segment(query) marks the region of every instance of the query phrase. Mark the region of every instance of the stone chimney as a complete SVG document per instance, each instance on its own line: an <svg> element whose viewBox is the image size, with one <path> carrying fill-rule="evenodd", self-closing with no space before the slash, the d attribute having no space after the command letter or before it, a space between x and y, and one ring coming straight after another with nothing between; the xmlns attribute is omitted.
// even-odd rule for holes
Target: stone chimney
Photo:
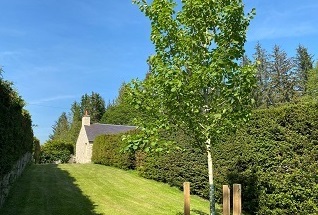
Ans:
<svg viewBox="0 0 318 215"><path fill-rule="evenodd" d="M82 126L86 125L89 126L90 126L90 115L89 117L88 113L86 109L85 114L82 119Z"/></svg>

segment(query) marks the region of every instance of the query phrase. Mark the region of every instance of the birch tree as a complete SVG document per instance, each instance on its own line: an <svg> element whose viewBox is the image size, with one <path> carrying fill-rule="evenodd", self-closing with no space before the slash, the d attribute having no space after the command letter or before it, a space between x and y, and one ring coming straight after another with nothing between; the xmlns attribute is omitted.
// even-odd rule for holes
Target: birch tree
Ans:
<svg viewBox="0 0 318 215"><path fill-rule="evenodd" d="M132 0L151 21L151 40L155 47L155 54L149 57L150 70L145 81L135 80L131 82L131 89L132 103L150 119L137 121L141 134L134 138L127 136L128 142L127 149L143 149L147 151L159 151L170 147L169 142L161 140L159 135L160 131L168 131L177 127L183 128L191 133L197 140L196 144L206 149L208 164L210 191L210 214L215 214L213 171L211 148L218 143L218 135L234 128L242 121L246 121L249 117L252 104L252 89L255 84L255 67L250 65L241 65L239 61L244 55L244 44L246 40L246 34L250 21L254 15L254 10L245 15L244 6L241 0L230 1L226 0L182 0L179 6L174 0Z"/></svg>

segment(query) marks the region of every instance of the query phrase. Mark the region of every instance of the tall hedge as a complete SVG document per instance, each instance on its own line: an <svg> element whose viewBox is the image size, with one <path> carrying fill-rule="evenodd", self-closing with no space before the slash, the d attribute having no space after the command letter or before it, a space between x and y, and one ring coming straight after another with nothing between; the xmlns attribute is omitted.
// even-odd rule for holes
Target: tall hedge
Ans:
<svg viewBox="0 0 318 215"><path fill-rule="evenodd" d="M129 169L133 169L135 165L135 157L133 153L128 153L130 152L124 153L122 151L125 146L121 139L122 134L117 134L115 135L103 135L96 137L93 144L92 157L92 162L99 164L110 166L112 166L123 169L127 170Z"/></svg>
<svg viewBox="0 0 318 215"><path fill-rule="evenodd" d="M11 83L7 81L3 80L0 70L0 178L10 171L12 167L16 162L19 158L27 152L32 152L33 140L33 135L32 124L30 115L27 111L23 109L24 105L24 101L13 88Z"/></svg>
<svg viewBox="0 0 318 215"><path fill-rule="evenodd" d="M250 122L234 134L224 134L218 145L214 146L213 157L214 161L217 198L221 204L222 184L242 183L243 209L251 214L318 214L318 208L317 204L318 194L318 105L313 103L297 103L274 108L255 111ZM208 198L207 169L205 152L190 146L189 141L194 141L187 137L179 138L178 142L186 148L182 151L175 151L168 154L143 154L137 153L137 168L142 176L171 184L181 188L184 181L192 181L191 192Z"/></svg>
<svg viewBox="0 0 318 215"><path fill-rule="evenodd" d="M226 141L217 148L217 153L215 153L217 169L223 173L224 181L230 183L241 183L243 186L243 205L244 209L254 214L318 214L318 140L318 105L313 103L300 103L292 105L285 105L280 107L256 111L251 122L244 128L238 131L236 135L225 138ZM226 158L226 163L217 161Z"/></svg>
<svg viewBox="0 0 318 215"><path fill-rule="evenodd" d="M318 103L304 103L290 104L267 109L255 110L251 120L234 134L224 134L217 145L213 147L213 159L215 170L216 192L217 199L221 204L222 194L222 185L238 183L242 184L243 209L247 214L270 215L292 214L309 215L318 214ZM170 153L146 154L142 152L135 152L135 157L131 154L122 154L121 150L124 146L120 136L107 135L98 137L93 146L93 162L128 169L135 166L139 173L144 177L164 182L181 189L183 182L187 181L191 182L191 192L208 199L208 183L206 151L193 147L193 139L180 132L176 134L175 140L182 146L183 150L170 151Z"/></svg>
<svg viewBox="0 0 318 215"><path fill-rule="evenodd" d="M176 134L175 139L181 147L183 149L177 150L172 150L168 152L150 153L136 152L136 169L140 175L146 178L166 183L172 186L178 187L181 190L183 186L183 182L191 182L191 193L208 199L209 193L208 175L207 173L208 169L206 152L201 149L193 147L190 143L195 141L181 131Z"/></svg>

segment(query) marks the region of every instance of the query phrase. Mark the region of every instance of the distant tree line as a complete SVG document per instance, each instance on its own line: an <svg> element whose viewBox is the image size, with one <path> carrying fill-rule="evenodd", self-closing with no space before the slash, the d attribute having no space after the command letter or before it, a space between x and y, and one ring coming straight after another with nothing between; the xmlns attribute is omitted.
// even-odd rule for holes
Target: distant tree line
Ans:
<svg viewBox="0 0 318 215"><path fill-rule="evenodd" d="M275 45L270 54L258 43L255 48L255 52L253 56L253 59L257 66L257 72L256 76L257 80L257 86L254 93L255 104L255 108L264 107L295 101L302 97L311 93L310 86L308 86L309 82L313 77L312 72L314 68L314 64L313 55L309 54L308 49L301 45L298 46L295 57L289 57L286 52L277 45ZM250 63L250 59L245 59L245 63Z"/></svg>

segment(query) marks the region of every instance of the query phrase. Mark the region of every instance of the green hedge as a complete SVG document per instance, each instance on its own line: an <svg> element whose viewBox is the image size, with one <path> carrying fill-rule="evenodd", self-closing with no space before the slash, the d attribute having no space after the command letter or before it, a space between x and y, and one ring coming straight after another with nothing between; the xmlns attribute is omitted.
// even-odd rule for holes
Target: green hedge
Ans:
<svg viewBox="0 0 318 215"><path fill-rule="evenodd" d="M193 147L189 144L194 140L180 132L176 136L176 140L183 149L181 150L173 150L168 153L164 152L158 153L151 153L146 154L142 152L136 152L136 169L140 175L146 178L166 183L172 186L178 187L179 189L183 189L183 182L191 182L191 193L208 199L209 192L207 158L205 151Z"/></svg>
<svg viewBox="0 0 318 215"><path fill-rule="evenodd" d="M249 123L240 129L234 134L225 134L213 148L214 178L216 186L216 199L220 204L222 197L222 185L238 183L242 184L243 210L248 214L268 215L291 214L309 215L318 214L317 200L318 196L318 103L296 103L273 108L254 111L252 118ZM176 141L182 146L183 150L173 151L169 153L147 154L140 152L134 154L123 154L119 151L125 146L121 141L121 135L106 135L97 138L93 146L93 162L101 164L115 166L120 168L129 169L135 166L141 176L163 182L182 189L183 182L187 181L191 182L191 193L208 199L208 180L206 151L193 147L193 140L180 132L176 136Z"/></svg>
<svg viewBox="0 0 318 215"><path fill-rule="evenodd" d="M19 158L27 152L32 152L33 140L33 134L31 118L30 114L25 110L23 109L24 105L24 101L13 88L11 83L2 79L0 69L0 178L10 171L12 167L16 162Z"/></svg>
<svg viewBox="0 0 318 215"><path fill-rule="evenodd" d="M133 153L123 153L122 150L125 146L121 139L122 134L119 134L115 135L103 135L96 137L93 144L92 161L93 162L97 164L100 164L109 166L113 166L119 168L128 170L129 169L134 169L135 163L135 157Z"/></svg>
<svg viewBox="0 0 318 215"><path fill-rule="evenodd" d="M234 134L224 134L219 143L213 148L214 176L216 187L216 198L221 204L222 190L222 185L238 183L242 184L243 209L250 214L318 214L317 201L318 195L318 104L304 103L299 104L289 105L268 109L254 111L254 115L249 123ZM207 198L208 194L207 162L205 152L194 148L190 144L192 140L179 134L178 143L184 146L185 150L171 152L167 154L147 154L137 153L137 168L140 174L144 177L168 183L181 188L184 181L191 181L191 192Z"/></svg>
<svg viewBox="0 0 318 215"><path fill-rule="evenodd" d="M215 154L216 162L216 168L223 173L224 183L241 183L243 187L243 208L253 214L318 214L318 209L317 205L318 193L318 112L318 105L310 103L299 103L292 105L287 105L280 107L263 110L255 111L253 118L248 125L237 132L235 136L230 136L226 138L223 144L218 146ZM225 163L218 160L227 158Z"/></svg>

